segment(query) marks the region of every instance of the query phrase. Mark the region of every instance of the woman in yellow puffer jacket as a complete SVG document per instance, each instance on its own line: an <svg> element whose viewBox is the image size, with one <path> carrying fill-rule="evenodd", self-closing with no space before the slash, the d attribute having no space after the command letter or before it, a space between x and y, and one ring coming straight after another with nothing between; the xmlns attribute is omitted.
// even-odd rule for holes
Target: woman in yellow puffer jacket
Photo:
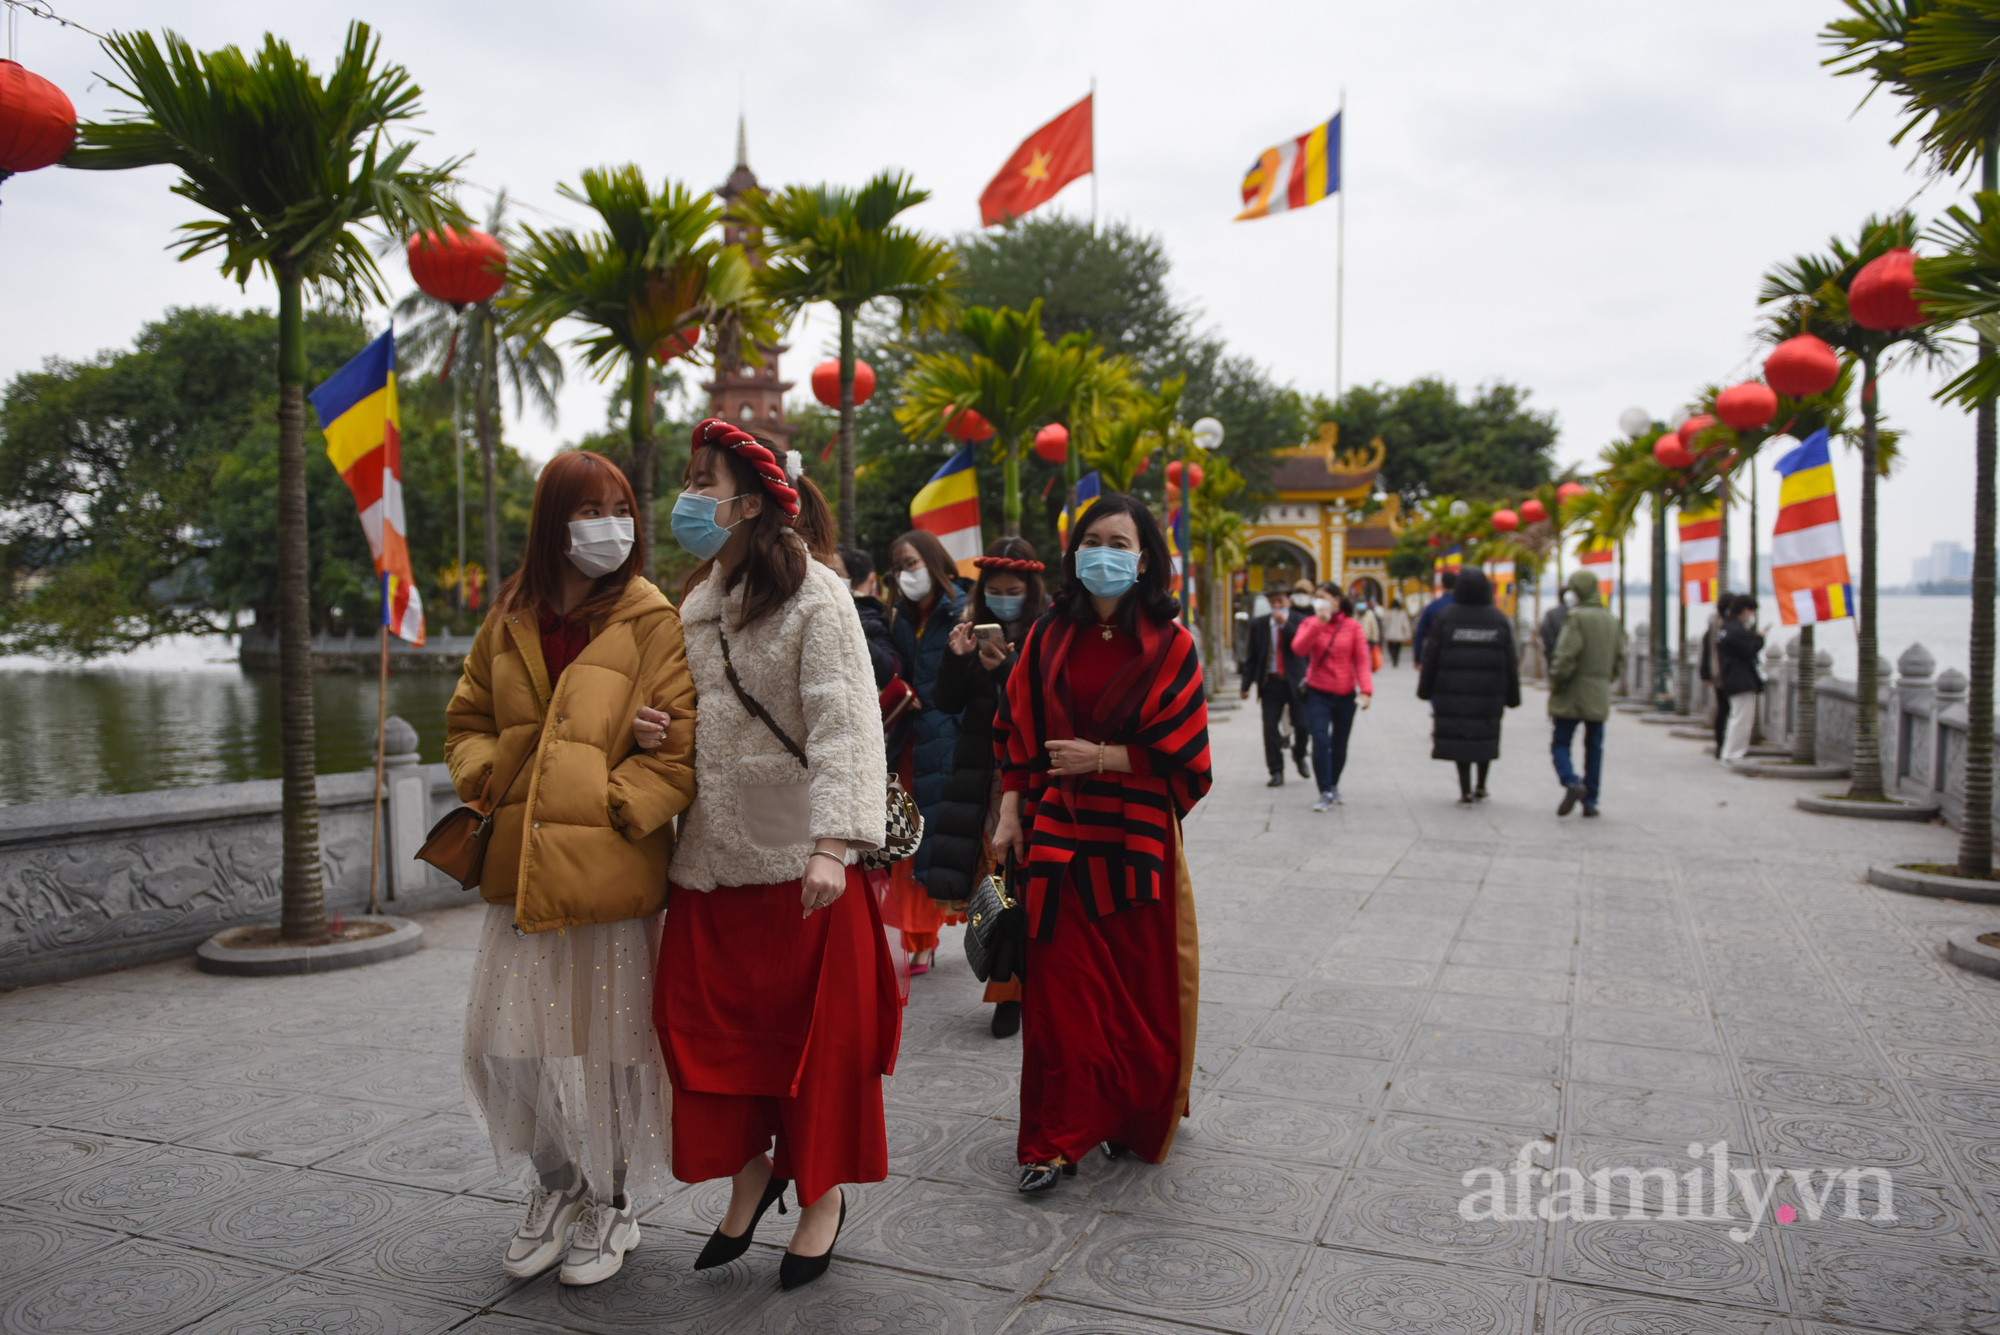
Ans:
<svg viewBox="0 0 2000 1335"><path fill-rule="evenodd" d="M635 500L621 469L596 453L558 453L537 482L525 557L481 629L448 710L447 764L462 800L497 807L479 891L488 904L469 995L463 1062L466 1094L502 1165L531 1175L528 1211L503 1260L509 1274L529 1277L561 1263L564 1283L594 1283L616 1272L638 1237L637 1214L663 1195L668 1185L667 1087L650 1008L676 817L692 800L695 701L678 613L646 578L644 540L634 532ZM633 723L642 706L664 722Z"/></svg>

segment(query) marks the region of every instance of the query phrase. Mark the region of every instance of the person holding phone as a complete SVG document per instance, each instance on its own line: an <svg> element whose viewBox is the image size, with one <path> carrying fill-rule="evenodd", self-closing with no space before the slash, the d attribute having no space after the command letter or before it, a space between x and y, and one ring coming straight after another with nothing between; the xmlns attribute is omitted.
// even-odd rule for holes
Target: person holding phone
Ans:
<svg viewBox="0 0 2000 1335"><path fill-rule="evenodd" d="M1757 696L1765 688L1758 665L1766 637L1756 628L1757 600L1748 594L1739 596L1716 638L1716 656L1718 667L1717 694L1727 702L1727 729L1719 760L1726 765L1747 756L1756 719Z"/></svg>
<svg viewBox="0 0 2000 1335"><path fill-rule="evenodd" d="M1000 807L999 777L993 745L995 716L1023 638L1044 611L1043 566L1030 542L1016 536L995 540L975 562L979 574L961 621L954 627L934 685L934 702L941 711L960 714L960 728L952 765L937 812L930 872L930 893L942 900L966 901L981 878L1003 861L991 843ZM987 983L984 999L995 1006L990 1028L996 1038L1009 1037L1020 1030L1021 980Z"/></svg>

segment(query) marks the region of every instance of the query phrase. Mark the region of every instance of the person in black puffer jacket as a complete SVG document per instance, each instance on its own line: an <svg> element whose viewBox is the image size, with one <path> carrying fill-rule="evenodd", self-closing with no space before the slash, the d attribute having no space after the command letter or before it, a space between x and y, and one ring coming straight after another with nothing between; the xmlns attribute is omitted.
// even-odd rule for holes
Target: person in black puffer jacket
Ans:
<svg viewBox="0 0 2000 1335"><path fill-rule="evenodd" d="M843 546L837 549L841 571L847 578L857 614L861 622L868 648L877 692L882 691L897 674L899 668L887 606L878 595L879 584L872 558L859 549Z"/></svg>
<svg viewBox="0 0 2000 1335"><path fill-rule="evenodd" d="M968 900L977 882L994 863L988 840L999 810L992 728L1002 692L1017 659L1017 648L1046 605L1041 564L1031 543L1017 537L998 539L976 563L980 572L962 620L954 628L933 687L933 704L943 712L960 712L960 730L934 826L928 889L938 900ZM1008 1037L1019 1030L1021 985L1017 977L1005 983L988 982L984 999L996 1005L990 1028L996 1037ZM1001 625L1000 641L975 636L975 626Z"/></svg>
<svg viewBox="0 0 2000 1335"><path fill-rule="evenodd" d="M1461 805L1485 799L1489 764L1497 758L1504 710L1521 705L1516 642L1508 618L1493 605L1491 586L1484 572L1469 568L1460 572L1451 605L1442 610L1427 634L1417 693L1420 699L1431 701L1433 712L1433 758L1456 762L1461 791Z"/></svg>

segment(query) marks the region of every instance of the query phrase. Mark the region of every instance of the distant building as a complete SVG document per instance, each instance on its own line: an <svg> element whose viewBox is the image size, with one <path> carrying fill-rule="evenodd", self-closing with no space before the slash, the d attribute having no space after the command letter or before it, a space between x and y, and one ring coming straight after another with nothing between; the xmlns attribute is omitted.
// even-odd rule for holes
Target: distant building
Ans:
<svg viewBox="0 0 2000 1335"><path fill-rule="evenodd" d="M1318 436L1300 447L1278 451L1271 484L1277 500L1254 516L1247 535L1248 562L1238 589L1248 595L1285 590L1297 579L1332 582L1356 596L1380 603L1393 584L1385 568L1400 525L1400 497L1388 495L1374 512L1363 518L1386 455L1380 439L1363 448L1338 449L1338 425L1322 422Z"/></svg>
<svg viewBox="0 0 2000 1335"><path fill-rule="evenodd" d="M759 344L763 367L753 367L734 362L727 366L717 365L715 378L700 387L709 394L709 415L755 430L776 440L782 448L789 448L797 427L784 414L784 397L794 384L779 380L778 361L788 344ZM736 162L724 185L715 192L724 204L724 242L745 245L752 263L763 263L748 239L748 230L733 212L734 204L746 191L758 188L759 182L747 162L747 136L743 119L739 116Z"/></svg>
<svg viewBox="0 0 2000 1335"><path fill-rule="evenodd" d="M1957 542L1940 542L1932 545L1930 556L1917 558L1913 563L1911 583L1921 589L1927 585L1948 586L1961 583L1968 587L1971 574L1972 554Z"/></svg>

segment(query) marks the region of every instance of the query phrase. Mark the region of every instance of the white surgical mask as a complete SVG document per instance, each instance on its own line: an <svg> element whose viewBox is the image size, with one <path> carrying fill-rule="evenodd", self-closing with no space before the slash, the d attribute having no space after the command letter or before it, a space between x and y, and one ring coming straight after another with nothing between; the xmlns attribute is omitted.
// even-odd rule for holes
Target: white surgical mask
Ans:
<svg viewBox="0 0 2000 1335"><path fill-rule="evenodd" d="M1312 600L1313 609L1322 615L1330 614L1336 606L1331 599L1321 598Z"/></svg>
<svg viewBox="0 0 2000 1335"><path fill-rule="evenodd" d="M628 517L608 517L570 521L569 527L571 542L568 558L581 572L592 578L597 578L616 570L625 563L634 542L634 520Z"/></svg>
<svg viewBox="0 0 2000 1335"><path fill-rule="evenodd" d="M1313 601L1308 595L1300 594L1293 594L1289 600L1292 607L1302 610L1310 608Z"/></svg>
<svg viewBox="0 0 2000 1335"><path fill-rule="evenodd" d="M921 602L931 594L933 587L932 577L928 569L920 567L916 569L901 572L898 577L899 585L904 595L914 601Z"/></svg>

